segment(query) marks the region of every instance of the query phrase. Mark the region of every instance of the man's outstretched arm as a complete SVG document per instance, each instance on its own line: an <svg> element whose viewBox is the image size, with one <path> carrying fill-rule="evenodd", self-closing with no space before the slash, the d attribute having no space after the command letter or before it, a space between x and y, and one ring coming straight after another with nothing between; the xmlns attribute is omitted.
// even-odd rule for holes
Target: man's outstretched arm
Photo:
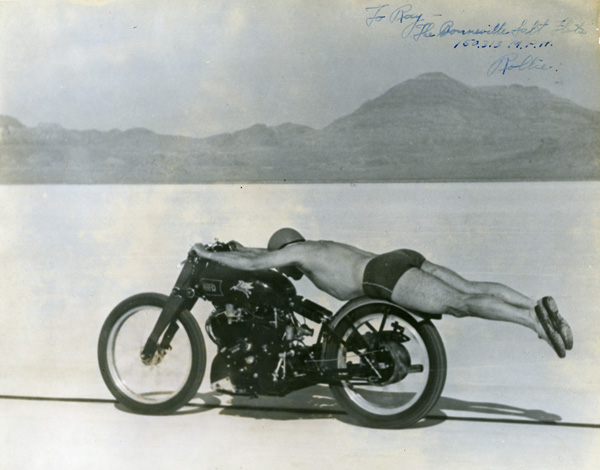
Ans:
<svg viewBox="0 0 600 470"><path fill-rule="evenodd" d="M251 271L295 265L299 264L297 259L294 255L294 250L279 250L274 252L270 252L266 249L250 248L243 247L239 250L227 252L214 252L207 250L203 244L198 243L192 247L197 254L202 258L208 259L236 269Z"/></svg>
<svg viewBox="0 0 600 470"><path fill-rule="evenodd" d="M263 248L246 247L239 242L233 240L228 243L229 245L233 245L234 249L234 251L245 252L259 253L263 253L267 252L267 249Z"/></svg>

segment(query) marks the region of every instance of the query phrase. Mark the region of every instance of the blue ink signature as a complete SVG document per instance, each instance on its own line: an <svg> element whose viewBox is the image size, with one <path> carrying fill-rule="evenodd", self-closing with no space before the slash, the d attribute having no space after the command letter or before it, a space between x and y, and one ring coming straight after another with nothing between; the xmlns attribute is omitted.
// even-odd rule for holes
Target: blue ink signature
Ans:
<svg viewBox="0 0 600 470"><path fill-rule="evenodd" d="M553 70L554 67L545 63L543 59L528 54L525 58L521 58L518 53L511 53L503 56L493 62L490 66L487 72L487 76L491 76L495 74L499 74L504 75L508 72L513 71L524 71L537 70L546 71Z"/></svg>

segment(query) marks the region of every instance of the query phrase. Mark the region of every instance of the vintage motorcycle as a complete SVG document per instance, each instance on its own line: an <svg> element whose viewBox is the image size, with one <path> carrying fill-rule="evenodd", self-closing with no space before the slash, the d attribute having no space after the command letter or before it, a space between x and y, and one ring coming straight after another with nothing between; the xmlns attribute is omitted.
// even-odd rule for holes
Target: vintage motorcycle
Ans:
<svg viewBox="0 0 600 470"><path fill-rule="evenodd" d="M408 427L425 416L437 402L446 380L446 355L441 337L431 321L439 316L408 310L388 301L362 297L349 301L335 314L323 307L298 295L292 282L277 270L241 271L199 257L191 249L170 295L143 293L127 298L115 307L103 324L98 342L98 360L104 382L117 400L132 411L148 414L168 414L187 404L195 395L203 379L206 363L206 352L202 331L190 311L199 298L212 303L214 309L206 321L205 331L219 349L211 365L210 379L213 391L250 396L282 396L294 391L318 384L328 384L335 399L345 411L362 425L384 428ZM230 251L236 245L217 242L208 247L214 251ZM316 341L312 338L318 327Z"/></svg>

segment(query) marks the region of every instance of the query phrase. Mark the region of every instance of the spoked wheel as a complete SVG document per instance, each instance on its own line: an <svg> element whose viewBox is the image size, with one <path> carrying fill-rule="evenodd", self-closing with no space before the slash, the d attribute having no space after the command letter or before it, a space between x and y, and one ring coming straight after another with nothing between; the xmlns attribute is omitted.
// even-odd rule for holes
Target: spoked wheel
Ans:
<svg viewBox="0 0 600 470"><path fill-rule="evenodd" d="M142 350L167 300L166 296L153 293L135 295L123 301L110 313L102 328L98 345L98 359L102 376L108 388L117 400L133 411L148 414L164 414L172 412L185 405L197 392L205 372L206 356L204 340L198 324L190 312L185 311L180 314L176 322L169 327L174 336L168 348L159 348L151 361L143 361L141 355Z"/></svg>
<svg viewBox="0 0 600 470"><path fill-rule="evenodd" d="M446 355L442 340L434 326L428 321L419 322L402 309L383 303L375 303L360 307L343 318L335 328L325 350L325 358L330 368L336 369L339 380L331 386L332 392L338 402L348 413L363 425L384 428L398 428L410 426L425 416L439 399L446 380Z"/></svg>

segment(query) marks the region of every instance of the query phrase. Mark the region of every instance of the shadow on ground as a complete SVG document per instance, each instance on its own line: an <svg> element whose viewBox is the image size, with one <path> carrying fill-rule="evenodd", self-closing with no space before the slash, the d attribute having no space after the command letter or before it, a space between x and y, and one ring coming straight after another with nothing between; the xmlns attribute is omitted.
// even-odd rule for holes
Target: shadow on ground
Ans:
<svg viewBox="0 0 600 470"><path fill-rule="evenodd" d="M174 414L181 415L200 413L218 408L223 415L265 420L279 420L336 419L342 422L356 426L360 424L342 410L331 394L328 386L315 386L289 394L284 397L266 397L254 398L225 395L213 392L200 393L185 407ZM426 417L411 428L415 429L436 426L448 420L496 422L505 422L521 424L557 424L562 421L561 416L541 409L529 409L498 403L461 400L449 397L442 397Z"/></svg>
<svg viewBox="0 0 600 470"><path fill-rule="evenodd" d="M218 409L220 414L245 418L274 420L333 419L356 426L361 426L340 408L329 392L328 387L316 386L279 398L264 398L234 397L211 392L197 394L193 400L180 410L167 416L191 415ZM539 409L528 409L499 403L461 400L448 397L442 397L425 418L410 428L415 429L434 426L447 421L502 423L525 425L552 425L556 426L600 429L599 423L564 422L561 416ZM15 400L76 403L100 403L113 404L118 410L128 413L135 413L114 400L106 399L0 395L0 400Z"/></svg>
<svg viewBox="0 0 600 470"><path fill-rule="evenodd" d="M429 414L432 418L441 415L447 417L443 411L456 411L487 415L487 416L500 417L522 418L542 423L555 423L562 420L561 416L538 409L527 409L508 405L489 402L482 402L466 401L448 397L441 397L438 402Z"/></svg>

